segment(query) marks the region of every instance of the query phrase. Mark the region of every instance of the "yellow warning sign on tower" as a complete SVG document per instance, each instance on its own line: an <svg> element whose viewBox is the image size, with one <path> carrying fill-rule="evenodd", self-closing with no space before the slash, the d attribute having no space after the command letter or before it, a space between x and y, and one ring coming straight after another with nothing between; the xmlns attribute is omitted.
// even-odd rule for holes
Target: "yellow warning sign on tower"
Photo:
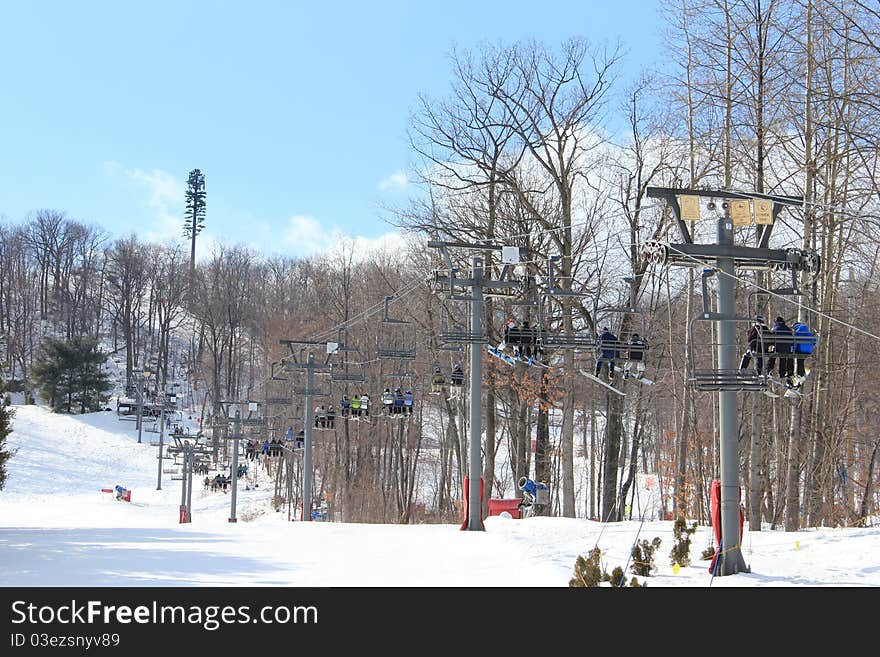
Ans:
<svg viewBox="0 0 880 657"><path fill-rule="evenodd" d="M748 226L751 222L751 214L748 200L733 200L730 204L730 210L733 226Z"/></svg>
<svg viewBox="0 0 880 657"><path fill-rule="evenodd" d="M700 204L698 196L688 195L681 195L679 198L679 203L681 211L681 219L685 221L698 221L701 219L700 212Z"/></svg>
<svg viewBox="0 0 880 657"><path fill-rule="evenodd" d="M763 199L755 199L754 204L755 224L773 225L773 205L771 201Z"/></svg>

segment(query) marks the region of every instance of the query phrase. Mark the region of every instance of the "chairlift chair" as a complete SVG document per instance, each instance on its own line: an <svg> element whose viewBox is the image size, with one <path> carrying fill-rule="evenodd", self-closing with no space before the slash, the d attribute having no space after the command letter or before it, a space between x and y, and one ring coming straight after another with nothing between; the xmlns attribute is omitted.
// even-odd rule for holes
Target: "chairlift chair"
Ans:
<svg viewBox="0 0 880 657"><path fill-rule="evenodd" d="M431 394L440 394L444 392L449 382L445 374L442 370L439 364L435 362L432 367Z"/></svg>
<svg viewBox="0 0 880 657"><path fill-rule="evenodd" d="M594 347L596 359L611 360L602 356L602 352L610 352L614 354L614 361L623 362L630 359L643 361L650 350L650 346L643 323L640 332L631 328L625 331L612 331L617 339L613 341L605 340L599 341L601 334L596 338ZM635 345L630 342L636 335L644 343ZM609 326L610 322L597 322L601 326L608 326L613 329L613 325Z"/></svg>
<svg viewBox="0 0 880 657"><path fill-rule="evenodd" d="M751 350L752 358L762 359L762 370L760 374L756 367L721 369L717 362L719 344L714 325L718 318L699 316L692 319L689 326L688 350L691 367L689 378L694 388L699 391L765 391L768 387L767 377L763 374L768 362L769 352L765 337L760 331L758 335L757 349ZM748 345L744 338L755 319L746 317L734 317L724 320L736 323L735 340L736 360L747 351ZM737 360L736 366L741 362Z"/></svg>
<svg viewBox="0 0 880 657"><path fill-rule="evenodd" d="M558 262L562 256L554 255L547 259L547 273L546 288L541 295L537 304L537 344L540 349L549 350L578 350L591 349L595 344L595 338L592 334L584 333L564 333L547 329L547 323L545 315L547 303L550 299L572 297L578 298L586 296L582 293L559 288L557 284L559 268Z"/></svg>
<svg viewBox="0 0 880 657"><path fill-rule="evenodd" d="M544 330L541 335L540 342L540 346L547 350L580 350L595 348L596 340L592 335L587 333L575 333L567 334Z"/></svg>
<svg viewBox="0 0 880 657"><path fill-rule="evenodd" d="M286 406L290 404L292 396L291 383L287 376L283 376L275 373L275 369L276 363L272 363L272 374L265 384L266 404L270 406Z"/></svg>
<svg viewBox="0 0 880 657"><path fill-rule="evenodd" d="M484 344L488 342L488 337L484 331L476 332L472 331L465 323L457 322L454 318L449 308L444 304L441 308L439 333L438 331L438 337L442 345L441 348L460 349L462 344Z"/></svg>
<svg viewBox="0 0 880 657"><path fill-rule="evenodd" d="M596 326L609 328L616 337L615 341L604 340L601 344L598 335L595 347L595 356L598 361L604 364L612 360L620 364L625 376L627 375L627 364L642 363L637 369L643 371L646 357L650 349L646 320L642 312L636 308L636 280L634 276L622 278L628 288L624 296L626 305L606 307L597 312ZM640 318L638 331L633 325L636 317ZM631 342L636 335L640 339L636 345ZM613 353L613 358L608 357Z"/></svg>
<svg viewBox="0 0 880 657"><path fill-rule="evenodd" d="M409 372L401 372L396 375L399 379L399 384L392 386L388 386L387 389L392 395L391 412L387 412L389 409L385 397L387 393L383 392L379 399L383 412L376 414L382 417L388 417L393 419L409 417L410 413L406 411L406 408L410 408L414 410L416 398L413 392L412 377ZM408 407L404 404L407 391L413 394L412 404ZM399 397L395 394L398 389L401 393ZM394 412L395 408L401 412Z"/></svg>
<svg viewBox="0 0 880 657"><path fill-rule="evenodd" d="M450 375L450 387L455 388L459 388L463 387L464 383L464 374L459 364L459 370L456 370L453 366L453 369Z"/></svg>
<svg viewBox="0 0 880 657"><path fill-rule="evenodd" d="M327 409L325 409L324 415L320 415L315 417L312 429L315 431L331 431L336 429L336 419L341 417L334 409L334 413L332 425L328 422L329 418L327 414ZM321 422L322 417L324 421Z"/></svg>
<svg viewBox="0 0 880 657"><path fill-rule="evenodd" d="M565 290L556 286L559 278L560 267L557 263L562 259L562 255L554 255L547 259L547 288L544 293L544 296L557 297L582 297L586 295L570 290Z"/></svg>
<svg viewBox="0 0 880 657"><path fill-rule="evenodd" d="M330 382L339 382L364 383L366 379L366 369L362 355L356 347L346 345L342 341L342 335L340 331L339 343L331 343L335 348L331 351L328 343L328 359L330 366Z"/></svg>
<svg viewBox="0 0 880 657"><path fill-rule="evenodd" d="M312 398L323 397L328 397L332 395L329 385L325 386L322 386L316 383L310 392L305 382L295 381L292 388L294 395L305 397L311 394Z"/></svg>
<svg viewBox="0 0 880 657"><path fill-rule="evenodd" d="M595 337L590 333L579 332L565 333L548 329L545 317L544 302L538 306L538 315L536 335L537 348L545 350L589 350L595 346ZM543 298L548 299L556 294L545 294Z"/></svg>
<svg viewBox="0 0 880 657"><path fill-rule="evenodd" d="M410 326L410 321L389 317L388 312L388 306L393 297L386 295L384 303L384 317L380 320L376 343L376 355L378 359L414 360L416 356L416 350L414 344L414 331Z"/></svg>
<svg viewBox="0 0 880 657"><path fill-rule="evenodd" d="M794 280L793 285L789 287L775 288L767 290L754 290L749 293L747 302L748 316L753 317L760 315L766 317L770 316L770 302L774 296L784 296L799 297L803 294L797 286L797 281Z"/></svg>
<svg viewBox="0 0 880 657"><path fill-rule="evenodd" d="M343 382L362 383L366 382L366 376L365 365L362 363L355 364L347 363L331 364L330 377L333 382Z"/></svg>
<svg viewBox="0 0 880 657"><path fill-rule="evenodd" d="M538 306L535 313L525 313L526 319L518 321L512 316L507 320L502 328L502 340L497 349L489 347L489 352L510 364L514 364L516 360L533 364L535 359L541 354L544 343L543 338L547 333L543 327L543 316L541 310L541 304L533 293L533 287L526 287L530 292L529 296L519 302L513 302L513 306Z"/></svg>

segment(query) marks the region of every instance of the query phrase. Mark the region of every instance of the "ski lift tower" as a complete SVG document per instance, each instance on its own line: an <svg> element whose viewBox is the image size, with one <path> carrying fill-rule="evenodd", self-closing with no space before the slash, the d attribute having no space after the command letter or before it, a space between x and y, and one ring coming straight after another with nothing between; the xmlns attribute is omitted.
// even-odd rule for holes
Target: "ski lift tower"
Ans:
<svg viewBox="0 0 880 657"><path fill-rule="evenodd" d="M517 297L522 294L522 282L513 278L514 267L520 262L520 249L516 247L458 242L428 241L428 247L440 249L446 265L446 272L435 271L433 280L434 290L452 300L464 301L470 304L471 316L469 330L440 336L447 342L453 341L470 346L469 391L470 419L469 474L465 481L465 499L467 516L460 529L471 531L485 531L482 519L482 501L483 491L481 446L482 422L481 404L482 350L477 346L487 341L482 324L484 289L487 295ZM483 251L501 251L503 267L498 279L487 278L484 269L484 259L479 256L472 256L470 277L460 277L449 252L450 248Z"/></svg>
<svg viewBox="0 0 880 657"><path fill-rule="evenodd" d="M181 458L182 471L179 477L182 483L181 490L181 501L179 509L179 523L192 523L192 495L193 485L192 481L194 464L208 458L209 450L207 446L200 441L200 435L191 439L178 436L173 436L175 445L169 445L166 451L176 459Z"/></svg>
<svg viewBox="0 0 880 657"><path fill-rule="evenodd" d="M740 476L737 450L738 434L738 412L737 391L750 389L730 373L737 371L735 324L740 318L735 317L735 270L783 270L819 272L819 256L810 249L769 249L769 239L777 216L784 207L803 207L803 197L720 191L647 187L647 197L664 199L673 212L682 242L676 245L652 240L643 245L642 252L652 263L666 266L711 267L718 274L717 312L704 311L702 319L716 322L718 327L717 368L711 373L713 388L719 395L720 466L721 477L720 504L721 543L714 575L724 576L749 571L740 548ZM701 202L703 198L710 214L717 217L717 243L695 243L686 223L702 219ZM734 244L734 227L746 227L755 224L758 247L738 246Z"/></svg>
<svg viewBox="0 0 880 657"><path fill-rule="evenodd" d="M312 429L314 421L313 414L313 397L325 395L316 387L314 378L316 373L328 374L331 372L330 357L331 348L327 343L321 342L282 339L279 343L288 345L290 353L283 361L286 370L293 371L306 371L306 381L303 389L294 389L295 394L301 394L305 397L304 422L303 492L301 520L311 521L312 501ZM318 346L325 347L328 353L322 361L316 361L314 351Z"/></svg>
<svg viewBox="0 0 880 657"><path fill-rule="evenodd" d="M242 435L242 425L259 426L265 426L264 418L253 415L258 411L260 403L255 401L242 401L220 400L221 410L226 421L232 423L232 436L226 440L233 440L232 462L230 468L231 492L229 523L237 523L236 509L237 499L238 464L239 446ZM235 411L234 416L229 416L229 406L240 406ZM247 406L248 411L247 416L243 417L241 411L241 406Z"/></svg>

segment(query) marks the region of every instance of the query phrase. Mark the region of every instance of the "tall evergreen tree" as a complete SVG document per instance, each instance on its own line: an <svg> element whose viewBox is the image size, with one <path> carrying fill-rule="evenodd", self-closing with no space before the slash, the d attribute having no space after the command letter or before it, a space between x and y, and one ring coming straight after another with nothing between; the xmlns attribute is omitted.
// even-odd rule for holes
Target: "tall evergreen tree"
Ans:
<svg viewBox="0 0 880 657"><path fill-rule="evenodd" d="M94 338L76 337L68 341L48 339L42 347L32 371L34 379L42 394L54 411L72 412L76 406L80 413L98 411L108 398L106 394L112 386L105 371L101 367L108 356L98 349L97 342Z"/></svg>
<svg viewBox="0 0 880 657"><path fill-rule="evenodd" d="M13 454L5 449L5 444L6 438L12 430L11 425L11 420L14 412L10 407L9 399L5 394L5 388L2 380L0 380L0 490L4 489L6 478L6 462Z"/></svg>
<svg viewBox="0 0 880 657"><path fill-rule="evenodd" d="M190 272L194 271L195 263L196 236L200 233L204 226L206 204L205 175L198 169L193 169L189 174L185 197L186 201L184 235L191 240Z"/></svg>

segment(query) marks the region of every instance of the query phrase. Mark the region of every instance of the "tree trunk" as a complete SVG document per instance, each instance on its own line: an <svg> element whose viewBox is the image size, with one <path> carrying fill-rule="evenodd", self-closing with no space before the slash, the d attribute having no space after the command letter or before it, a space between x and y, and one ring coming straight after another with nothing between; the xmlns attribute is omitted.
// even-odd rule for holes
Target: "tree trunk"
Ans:
<svg viewBox="0 0 880 657"><path fill-rule="evenodd" d="M622 428L623 396L608 391L606 395L607 421L606 425L603 469L602 502L602 517L607 521L621 519L623 510L617 506L617 488Z"/></svg>

